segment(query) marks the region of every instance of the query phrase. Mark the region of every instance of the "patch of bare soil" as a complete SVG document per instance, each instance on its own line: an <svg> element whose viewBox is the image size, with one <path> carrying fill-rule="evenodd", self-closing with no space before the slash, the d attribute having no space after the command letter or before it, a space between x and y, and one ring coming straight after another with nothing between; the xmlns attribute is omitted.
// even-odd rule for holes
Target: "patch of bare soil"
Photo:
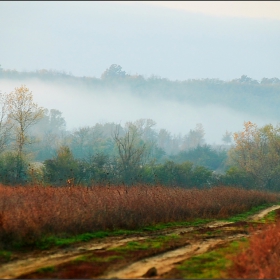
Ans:
<svg viewBox="0 0 280 280"><path fill-rule="evenodd" d="M157 255L142 259L118 270L111 270L99 276L98 278L106 279L115 278L129 279L142 278L163 278L162 276L175 267L179 263L193 256L205 253L215 247L240 238L248 236L248 231L243 228L247 225L247 223L237 222L237 223L222 225L218 223L216 228L212 223L211 227L207 226L198 228L192 232L181 232L180 235L186 238L189 242L185 242L185 246L159 254ZM152 268L153 274L148 275Z"/></svg>
<svg viewBox="0 0 280 280"><path fill-rule="evenodd" d="M201 254L220 244L222 244L249 235L245 228L247 221L235 223L217 221L198 227L191 227L171 229L157 232L157 235L178 235L180 238L176 246L166 247L166 252L160 252L160 250L146 250L145 255L141 250L141 254L137 257L131 253L125 256L125 260L121 259L117 259L104 265L104 262L96 264L100 270L93 272L93 264L86 263L81 262L75 272L83 270L85 278L92 278L96 277L101 278L149 278L147 277L159 278L173 268L177 263L187 259L195 255ZM65 270L70 269L69 264L78 257L86 256L90 254L105 252L109 249L113 249L131 242L140 242L156 236L152 233L151 235L135 236L127 238L121 237L106 238L105 240L91 241L84 244L74 245L66 249L61 249L51 250L47 252L36 252L19 255L17 260L13 260L8 263L4 264L0 267L0 279L28 278L32 278L32 272L35 278L54 278L52 273L48 272L38 275L35 272L39 269L45 267L59 267ZM249 218L248 221L254 221L262 218L271 211L275 210L280 208L280 206L276 205L268 208ZM64 277L58 278L73 278L71 275L66 273Z"/></svg>
<svg viewBox="0 0 280 280"><path fill-rule="evenodd" d="M267 208L256 214L251 216L249 219L250 220L257 220L261 219L266 216L269 212L279 209L280 209L280 205L274 205L276 206L272 206L268 208Z"/></svg>
<svg viewBox="0 0 280 280"><path fill-rule="evenodd" d="M237 234L239 235L229 236L227 240L225 240L222 238L213 238L193 243L181 248L174 250L152 257L141 260L130 265L120 270L107 273L98 277L104 279L116 278L129 279L142 278L146 278L145 275L150 268L156 268L156 278L161 278L161 274L162 275L170 270L178 263L192 256L201 254L207 252L210 248L219 244L222 244L230 240L234 240L246 236L243 234Z"/></svg>

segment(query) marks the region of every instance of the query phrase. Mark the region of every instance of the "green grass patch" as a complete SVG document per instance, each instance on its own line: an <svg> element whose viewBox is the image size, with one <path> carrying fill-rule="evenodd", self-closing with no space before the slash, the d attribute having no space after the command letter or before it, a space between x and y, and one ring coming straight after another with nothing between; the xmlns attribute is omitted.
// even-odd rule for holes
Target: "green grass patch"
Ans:
<svg viewBox="0 0 280 280"><path fill-rule="evenodd" d="M206 232L207 235L210 236L216 235L222 233L222 230L214 230L212 231Z"/></svg>
<svg viewBox="0 0 280 280"><path fill-rule="evenodd" d="M104 262L108 262L113 261L117 259L123 259L123 257L121 256L116 255L114 256L101 257L97 257L93 255L85 255L83 256L77 257L73 262Z"/></svg>
<svg viewBox="0 0 280 280"><path fill-rule="evenodd" d="M75 243L82 242L86 242L95 239L103 238L116 235L122 235L127 234L128 231L120 231L110 232L100 231L92 233L86 233L74 236L66 237L49 236L47 237L42 238L36 242L36 247L40 249L47 249L51 247L64 247ZM129 233L131 232L130 230Z"/></svg>
<svg viewBox="0 0 280 280"><path fill-rule="evenodd" d="M75 243L82 242L86 242L95 239L103 238L112 236L131 235L140 234L148 231L153 232L170 228L175 227L182 227L197 226L205 224L214 220L206 219L208 220L197 219L193 221L183 222L178 222L163 224L153 225L155 226L144 227L137 230L126 230L104 231L100 231L92 233L86 233L74 236L67 237L66 235L60 235L64 237L52 236L44 237L36 241L36 247L42 250L51 248L52 247L65 247ZM19 243L17 247L22 246Z"/></svg>
<svg viewBox="0 0 280 280"><path fill-rule="evenodd" d="M110 250L120 252L136 251L140 250L144 250L161 248L163 245L171 240L173 240L179 238L179 236L175 235L169 235L167 236L158 236L154 238L150 239L146 239L142 241L132 241L118 247L109 249Z"/></svg>
<svg viewBox="0 0 280 280"><path fill-rule="evenodd" d="M174 227L182 227L197 226L205 224L210 222L214 220L215 219L196 219L192 221L189 221L176 222L160 224L149 226L148 226L141 228L140 229L141 233L143 231L155 231L162 230Z"/></svg>
<svg viewBox="0 0 280 280"><path fill-rule="evenodd" d="M37 270L35 271L39 273L54 272L55 271L55 267L51 266L47 266L49 267L44 267Z"/></svg>
<svg viewBox="0 0 280 280"><path fill-rule="evenodd" d="M224 221L232 222L236 222L245 220L252 215L256 214L262 210L263 210L276 204L265 204L263 205L262 205L254 207L250 210L246 212L238 214L238 215L233 216L226 219L221 219ZM278 204L280 204L279 202Z"/></svg>
<svg viewBox="0 0 280 280"><path fill-rule="evenodd" d="M231 242L228 246L223 248L219 248L207 253L199 255L200 256L195 256L187 260L177 267L181 277L187 279L192 279L215 278L219 278L221 279L226 277L226 272L228 268L233 264L229 257L238 254L242 248L248 246L248 241L245 237L242 240L236 241Z"/></svg>
<svg viewBox="0 0 280 280"><path fill-rule="evenodd" d="M2 261L6 262L10 261L12 254L10 251L0 250L0 262L4 262Z"/></svg>
<svg viewBox="0 0 280 280"><path fill-rule="evenodd" d="M270 212L265 216L258 221L261 223L274 223L276 220L276 210L274 210Z"/></svg>

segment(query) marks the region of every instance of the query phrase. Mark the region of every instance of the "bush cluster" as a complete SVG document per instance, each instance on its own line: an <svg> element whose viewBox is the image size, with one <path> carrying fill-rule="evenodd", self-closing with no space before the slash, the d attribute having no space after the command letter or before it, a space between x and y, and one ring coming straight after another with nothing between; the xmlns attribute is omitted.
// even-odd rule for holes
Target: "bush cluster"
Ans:
<svg viewBox="0 0 280 280"><path fill-rule="evenodd" d="M230 271L230 277L237 279L243 278L250 279L274 279L279 278L280 272L279 262L280 260L280 220L278 216L278 220L276 224L270 225L259 233L252 236L249 241L249 248L241 253L232 260L234 264Z"/></svg>

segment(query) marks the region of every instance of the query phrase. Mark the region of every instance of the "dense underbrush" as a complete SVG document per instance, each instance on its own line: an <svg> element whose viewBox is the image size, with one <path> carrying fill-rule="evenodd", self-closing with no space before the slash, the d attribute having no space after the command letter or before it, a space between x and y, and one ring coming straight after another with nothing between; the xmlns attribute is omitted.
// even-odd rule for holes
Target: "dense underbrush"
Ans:
<svg viewBox="0 0 280 280"><path fill-rule="evenodd" d="M0 234L1 246L18 243L32 244L44 236L57 235L55 236L75 235L80 233L123 229L135 229L160 223L166 223L184 221L189 221L196 219L226 218L249 210L253 207L269 203L279 202L279 195L265 192L228 187L216 187L205 189L188 189L141 185L132 187L116 186L86 188L82 187L63 187L59 188L34 186L14 187L0 186Z"/></svg>
<svg viewBox="0 0 280 280"><path fill-rule="evenodd" d="M259 279L275 279L279 278L280 274L280 269L279 265L280 259L280 221L279 212L278 212L277 223L268 225L264 230L263 229L260 233L252 235L249 240L249 248L245 250L236 256L233 260L233 265L230 270L230 277L234 278Z"/></svg>

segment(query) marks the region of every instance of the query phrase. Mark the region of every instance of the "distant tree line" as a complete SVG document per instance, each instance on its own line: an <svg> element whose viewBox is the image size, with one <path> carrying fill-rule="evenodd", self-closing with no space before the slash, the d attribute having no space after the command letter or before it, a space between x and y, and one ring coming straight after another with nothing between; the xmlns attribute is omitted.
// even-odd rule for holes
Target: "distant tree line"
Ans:
<svg viewBox="0 0 280 280"><path fill-rule="evenodd" d="M159 96L171 100L184 101L190 104L200 105L213 104L229 107L236 111L249 113L253 115L260 116L264 115L274 118L279 118L280 114L278 109L278 105L280 101L280 79L276 77L270 78L265 77L258 81L243 74L240 78L228 81L224 81L219 79L190 79L182 81L173 81L153 75L146 78L142 75L138 74L127 74L120 65L114 64L107 69L102 74L100 78L92 77L76 77L69 73L43 69L32 72L22 72L0 68L0 79L13 79L20 80L36 78L41 80L63 82L95 91L104 90L111 90L116 92L124 89L131 92L131 94L142 97Z"/></svg>

